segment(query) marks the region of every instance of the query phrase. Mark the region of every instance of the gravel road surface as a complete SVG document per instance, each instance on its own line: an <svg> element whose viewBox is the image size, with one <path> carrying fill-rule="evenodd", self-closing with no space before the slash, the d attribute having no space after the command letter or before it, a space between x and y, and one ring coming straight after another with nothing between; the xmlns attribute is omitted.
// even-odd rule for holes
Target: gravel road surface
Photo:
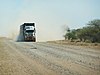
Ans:
<svg viewBox="0 0 100 75"><path fill-rule="evenodd" d="M11 40L9 40L5 38L0 38L0 75L100 75L100 50L91 49L89 48L85 48L78 46L73 46L52 44L51 43L39 42L35 43L31 42L15 42Z"/></svg>

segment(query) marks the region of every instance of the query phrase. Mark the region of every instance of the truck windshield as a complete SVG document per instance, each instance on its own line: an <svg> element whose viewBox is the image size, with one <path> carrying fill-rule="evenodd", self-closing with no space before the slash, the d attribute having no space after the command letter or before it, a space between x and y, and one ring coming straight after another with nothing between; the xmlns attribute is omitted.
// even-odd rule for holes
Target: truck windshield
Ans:
<svg viewBox="0 0 100 75"><path fill-rule="evenodd" d="M29 33L33 33L35 31L33 30L28 30L25 32Z"/></svg>

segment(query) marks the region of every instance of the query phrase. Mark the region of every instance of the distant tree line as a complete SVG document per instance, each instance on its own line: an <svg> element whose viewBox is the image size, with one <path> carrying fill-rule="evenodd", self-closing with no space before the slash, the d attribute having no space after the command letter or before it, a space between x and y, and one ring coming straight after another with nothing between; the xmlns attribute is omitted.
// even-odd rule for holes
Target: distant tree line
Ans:
<svg viewBox="0 0 100 75"><path fill-rule="evenodd" d="M66 31L67 31L65 35L64 36L65 40L71 40L72 41L77 40L81 41L86 42L86 41L94 43L96 42L100 43L100 19L94 19L96 20L89 21L87 25L88 26L82 27L84 28L70 30L70 28L67 29Z"/></svg>

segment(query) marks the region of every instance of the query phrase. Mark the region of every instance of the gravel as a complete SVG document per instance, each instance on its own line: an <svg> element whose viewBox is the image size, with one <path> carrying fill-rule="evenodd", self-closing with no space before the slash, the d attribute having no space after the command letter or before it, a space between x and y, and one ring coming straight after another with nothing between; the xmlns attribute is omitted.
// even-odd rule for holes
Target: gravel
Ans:
<svg viewBox="0 0 100 75"><path fill-rule="evenodd" d="M99 49L98 51L94 49L81 47L79 46L63 45L55 44L40 42L35 43L31 42L15 42L11 40L5 39L1 40L0 41L0 75L100 75L100 53Z"/></svg>

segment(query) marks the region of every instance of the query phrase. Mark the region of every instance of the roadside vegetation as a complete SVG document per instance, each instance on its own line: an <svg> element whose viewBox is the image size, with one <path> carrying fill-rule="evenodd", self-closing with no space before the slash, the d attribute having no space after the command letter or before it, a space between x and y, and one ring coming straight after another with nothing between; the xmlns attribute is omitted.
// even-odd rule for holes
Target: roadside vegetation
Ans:
<svg viewBox="0 0 100 75"><path fill-rule="evenodd" d="M64 36L65 40L61 40L51 41L47 41L50 43L54 43L64 45L72 45L79 46L83 46L87 48L91 48L95 49L100 50L100 19L95 19L93 20L88 22L86 26L82 28L76 29L71 29L67 27L66 28L66 32Z"/></svg>
<svg viewBox="0 0 100 75"><path fill-rule="evenodd" d="M95 19L93 20L88 22L86 26L82 28L76 29L69 30L71 29L69 27L66 31L66 34L64 36L65 40L68 40L72 42L81 42L94 43L100 43L100 19Z"/></svg>

